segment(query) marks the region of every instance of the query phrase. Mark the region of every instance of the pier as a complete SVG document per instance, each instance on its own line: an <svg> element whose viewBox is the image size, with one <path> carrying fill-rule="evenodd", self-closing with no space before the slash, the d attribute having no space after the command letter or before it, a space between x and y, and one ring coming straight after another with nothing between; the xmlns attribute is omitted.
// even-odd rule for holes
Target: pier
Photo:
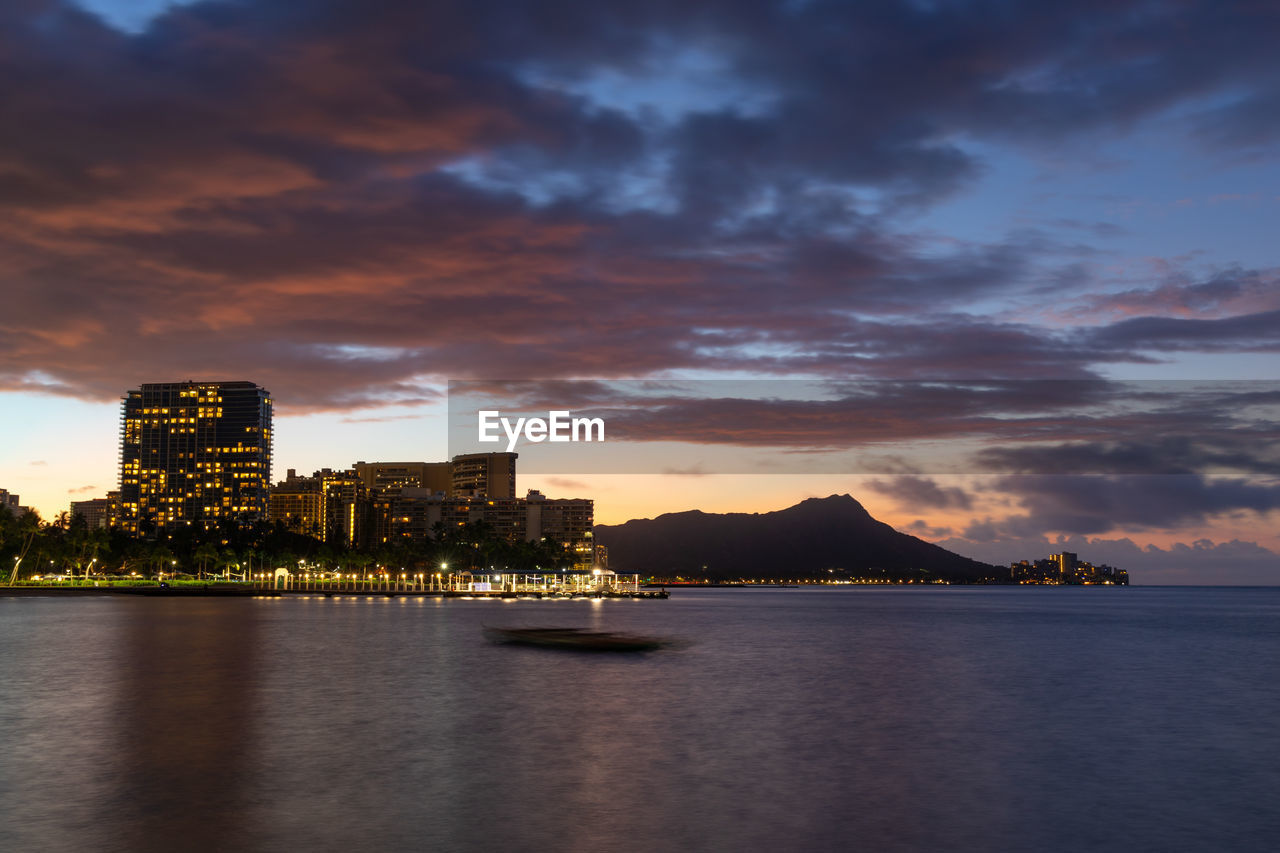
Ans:
<svg viewBox="0 0 1280 853"><path fill-rule="evenodd" d="M469 599L486 598L515 599L574 599L597 598L663 599L669 597L665 590L644 589L638 575L620 575L605 571L538 574L493 572L422 573L388 572L362 574L348 573L296 573L280 568L273 573L258 573L252 578L252 589L265 594L376 595L381 596L403 595Z"/></svg>
<svg viewBox="0 0 1280 853"><path fill-rule="evenodd" d="M308 589L273 590L268 588L255 594L279 597L287 596L358 597L424 597L469 600L500 599L511 600L541 600L548 599L571 600L604 599L669 599L669 593L658 590L644 590L632 592L604 591L576 593L525 591L521 592L503 591L478 592L472 591L434 591L358 589L354 590Z"/></svg>

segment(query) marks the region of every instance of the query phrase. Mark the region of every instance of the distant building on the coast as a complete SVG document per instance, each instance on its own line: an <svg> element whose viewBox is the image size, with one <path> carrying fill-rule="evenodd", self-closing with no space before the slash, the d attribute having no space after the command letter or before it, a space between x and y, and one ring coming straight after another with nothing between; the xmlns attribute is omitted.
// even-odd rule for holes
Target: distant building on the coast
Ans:
<svg viewBox="0 0 1280 853"><path fill-rule="evenodd" d="M1128 585L1128 571L1104 564L1096 565L1079 559L1077 554L1065 551L1045 559L1016 561L1010 564L1010 578L1013 582L1025 584L1070 585Z"/></svg>
<svg viewBox="0 0 1280 853"><path fill-rule="evenodd" d="M182 382L146 384L124 395L122 409L120 480L120 526L133 535L172 530L185 524L211 528L224 521L251 522L267 517L272 450L272 400L267 390L251 382Z"/></svg>

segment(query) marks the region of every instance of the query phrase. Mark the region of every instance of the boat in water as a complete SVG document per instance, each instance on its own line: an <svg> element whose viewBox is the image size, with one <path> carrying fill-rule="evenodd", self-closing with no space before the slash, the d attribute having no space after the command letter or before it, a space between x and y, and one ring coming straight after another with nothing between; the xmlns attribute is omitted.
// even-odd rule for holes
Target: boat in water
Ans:
<svg viewBox="0 0 1280 853"><path fill-rule="evenodd" d="M574 628L553 627L543 628L497 628L485 627L485 633L490 639L498 643L533 646L556 649L586 651L638 652L656 650L670 645L669 641L662 638Z"/></svg>

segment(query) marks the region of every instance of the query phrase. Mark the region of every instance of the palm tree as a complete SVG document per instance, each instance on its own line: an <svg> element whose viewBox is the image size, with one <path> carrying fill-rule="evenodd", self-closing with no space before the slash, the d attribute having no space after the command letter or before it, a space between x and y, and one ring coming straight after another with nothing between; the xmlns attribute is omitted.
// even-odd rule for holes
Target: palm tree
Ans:
<svg viewBox="0 0 1280 853"><path fill-rule="evenodd" d="M216 546L210 542L206 542L198 547L195 551L193 556L198 561L199 567L199 575L202 580L206 572L207 564L211 561L216 561L219 557L219 552Z"/></svg>
<svg viewBox="0 0 1280 853"><path fill-rule="evenodd" d="M153 574L162 574L166 569L166 564L173 564L175 555L171 549L164 544L156 543L148 549L147 553L148 561L153 564Z"/></svg>
<svg viewBox="0 0 1280 853"><path fill-rule="evenodd" d="M13 586L19 574L19 570L23 560L28 554L41 532L41 521L38 513L34 509L30 509L16 520L16 539L19 543L18 552L14 559L9 580L9 586Z"/></svg>
<svg viewBox="0 0 1280 853"><path fill-rule="evenodd" d="M255 558L260 560L264 559L264 553L255 548L251 547L244 551L244 560L246 567L244 571L246 578L252 577L253 569L253 562Z"/></svg>
<svg viewBox="0 0 1280 853"><path fill-rule="evenodd" d="M227 580L230 567L234 565L238 565L238 560L234 552L231 548L227 548L219 552L215 565L222 570L223 577Z"/></svg>

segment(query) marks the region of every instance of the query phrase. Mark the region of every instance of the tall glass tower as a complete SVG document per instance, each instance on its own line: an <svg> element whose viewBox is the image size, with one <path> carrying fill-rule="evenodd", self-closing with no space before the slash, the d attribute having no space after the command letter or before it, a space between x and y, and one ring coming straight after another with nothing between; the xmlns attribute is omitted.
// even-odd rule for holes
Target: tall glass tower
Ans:
<svg viewBox="0 0 1280 853"><path fill-rule="evenodd" d="M252 382L188 382L145 384L123 396L120 471L120 507L122 528L144 536L190 524L210 528L228 519L246 523L266 518L271 468L272 430L272 402L268 391Z"/></svg>

